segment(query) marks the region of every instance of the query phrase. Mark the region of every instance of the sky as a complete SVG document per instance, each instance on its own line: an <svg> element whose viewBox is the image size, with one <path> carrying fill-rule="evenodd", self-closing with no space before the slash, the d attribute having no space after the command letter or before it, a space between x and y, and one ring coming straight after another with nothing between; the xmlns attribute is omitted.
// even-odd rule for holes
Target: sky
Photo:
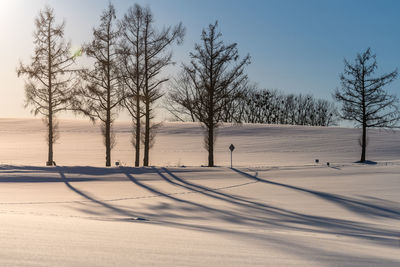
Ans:
<svg viewBox="0 0 400 267"><path fill-rule="evenodd" d="M173 60L177 63L163 75L170 77L177 73L181 64L189 61L189 54L193 49L195 43L199 42L202 29L218 20L220 30L226 43L238 43L239 55L251 54L251 63L247 68L248 77L261 88L278 89L288 93L309 93L332 101L331 92L340 85L339 75L343 70L343 58L353 61L357 53L363 52L369 47L377 54L378 68L377 73L382 74L392 71L400 66L400 1L392 0L373 1L363 0L263 0L201 0L153 0L121 1L113 0L118 17L122 17L127 8L137 3L151 8L158 27L173 25L182 22L186 29L186 35L183 45L173 47ZM33 22L39 11L47 4L54 8L58 21L66 20L65 36L75 48L91 39L92 28L98 24L101 12L105 9L109 0L0 0L0 118L17 117L31 117L30 108L24 108L24 78L18 78L15 71L19 61L28 64L33 53ZM391 92L400 95L400 78L386 88ZM129 120L127 113L122 113L118 120ZM165 112L160 112L159 119L169 118ZM63 114L60 118L73 118L73 114Z"/></svg>

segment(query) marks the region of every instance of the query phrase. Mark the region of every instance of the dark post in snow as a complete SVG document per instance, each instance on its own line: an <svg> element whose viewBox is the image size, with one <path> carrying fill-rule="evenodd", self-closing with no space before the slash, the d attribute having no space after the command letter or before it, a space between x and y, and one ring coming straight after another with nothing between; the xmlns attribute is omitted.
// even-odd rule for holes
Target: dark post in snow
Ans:
<svg viewBox="0 0 400 267"><path fill-rule="evenodd" d="M235 147L232 143L229 147L229 148L231 152L231 170L232 168L232 153L235 148Z"/></svg>

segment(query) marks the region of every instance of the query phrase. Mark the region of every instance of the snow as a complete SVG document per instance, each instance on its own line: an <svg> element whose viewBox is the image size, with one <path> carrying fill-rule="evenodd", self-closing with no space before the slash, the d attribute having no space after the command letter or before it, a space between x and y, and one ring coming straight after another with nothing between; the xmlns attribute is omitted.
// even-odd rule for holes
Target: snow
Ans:
<svg viewBox="0 0 400 267"><path fill-rule="evenodd" d="M359 160L361 151L358 143L358 139L361 133L360 129L298 126L286 126L246 124L242 125L225 125L219 129L216 145L216 164L220 166L230 166L230 144L234 144L233 161L235 166L245 167L305 165L314 163L314 159L319 159L321 163L331 162L340 163L347 163ZM202 164L207 164L207 154L203 144L203 130L197 123L164 123L157 136L154 147L150 152L150 164L156 166L198 166ZM0 137L3 141L0 145L1 152L0 163L5 164L28 165L42 165L47 161L46 130L40 119L0 119ZM60 124L60 137L55 146L54 159L58 165L72 165L105 166L105 149L98 125L94 125L88 121L76 120L61 120ZM400 132L387 130L370 130L367 157L375 161L391 161L400 159ZM134 161L134 153L131 141L131 126L129 122L116 122L114 128L117 138L117 142L112 154L112 162L119 161L125 165L132 165Z"/></svg>
<svg viewBox="0 0 400 267"><path fill-rule="evenodd" d="M165 123L151 152L153 168L133 168L129 166L133 160L129 123L116 123L117 144L113 152L113 161L119 160L126 166L104 168L104 149L98 127L86 121L60 120L60 138L55 148L55 157L58 167L45 167L46 155L45 131L40 120L28 119L1 119L0 124L0 163L0 266L56 265L67 266L153 265L174 266L284 266L288 265L319 266L400 266L400 137L397 131L370 131L370 141L367 152L368 158L377 164L356 164L359 158L358 129L263 125L222 126L217 140L216 158L217 168L199 167L207 161L203 145L202 129L194 123ZM235 144L234 169L229 169L230 153L228 148L231 143ZM320 164L313 163L316 158L320 159Z"/></svg>

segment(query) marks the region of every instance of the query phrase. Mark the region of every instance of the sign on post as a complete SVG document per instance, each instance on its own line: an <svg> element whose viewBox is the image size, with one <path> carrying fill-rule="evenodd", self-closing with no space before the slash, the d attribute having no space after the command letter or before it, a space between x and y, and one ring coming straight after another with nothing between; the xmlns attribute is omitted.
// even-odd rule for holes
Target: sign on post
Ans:
<svg viewBox="0 0 400 267"><path fill-rule="evenodd" d="M232 155L235 148L235 147L232 143L229 147L229 148L231 152L231 170L232 168Z"/></svg>

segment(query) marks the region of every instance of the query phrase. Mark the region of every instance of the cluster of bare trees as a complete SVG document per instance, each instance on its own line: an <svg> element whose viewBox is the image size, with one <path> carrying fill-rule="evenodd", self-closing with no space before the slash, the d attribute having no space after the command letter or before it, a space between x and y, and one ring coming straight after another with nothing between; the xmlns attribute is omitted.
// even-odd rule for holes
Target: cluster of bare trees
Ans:
<svg viewBox="0 0 400 267"><path fill-rule="evenodd" d="M26 82L26 105L32 106L34 114L42 114L48 126L49 151L47 165L53 165L53 146L56 135L56 114L61 111L71 110L89 117L94 122L100 120L106 151L106 166L111 166L111 151L115 143L115 136L113 132L113 124L121 109L126 108L132 116L133 128L133 143L135 147L135 166L139 166L140 152L140 143L144 144L143 166L149 166L149 151L153 142L154 134L157 124L151 123L154 117L153 108L155 101L162 96L160 89L162 84L169 79L161 77L162 70L171 63L172 55L169 47L175 43L180 44L183 39L185 30L181 23L174 27L166 27L160 30L155 27L154 20L151 10L136 4L128 10L121 20L117 19L114 6L110 3L100 18L100 24L93 29L92 40L88 43L83 45L79 53L71 54L70 45L64 41L64 33L65 21L57 26L53 9L46 7L35 21L36 28L34 37L35 51L31 62L28 66L21 63L17 71L18 76L24 75L28 78ZM92 63L90 67L79 67L74 64L77 56L83 53Z"/></svg>
<svg viewBox="0 0 400 267"><path fill-rule="evenodd" d="M221 122L238 123L288 124L295 125L324 126L328 126L337 125L339 118L339 113L334 103L324 99L317 99L311 95L295 94L286 94L277 90L259 89L254 85L246 86L246 83L232 95L231 99L227 98L221 110ZM188 95L183 93L181 89L188 90L188 81L184 79L174 81L173 88L165 101L166 107L176 119L181 121L190 120L194 122L198 120L193 112L193 107L181 105L191 103L186 99Z"/></svg>
<svg viewBox="0 0 400 267"><path fill-rule="evenodd" d="M335 125L338 120L338 113L334 103L323 99L315 99L312 95L294 94L285 94L277 90L265 90L252 90L243 95L243 99L238 106L237 117L240 121L251 123L285 124L298 125L323 126L328 126ZM231 120L235 120L235 117L231 117Z"/></svg>
<svg viewBox="0 0 400 267"><path fill-rule="evenodd" d="M83 83L77 95L79 99L76 103L75 110L88 116L92 119L99 119L102 123L102 130L104 137L106 149L106 166L111 166L111 150L115 142L112 130L112 125L120 108L126 108L131 115L133 126L133 144L135 148L135 166L139 166L140 158L140 144L144 143L144 151L143 166L149 166L149 153L156 126L150 121L154 118L153 109L154 102L162 96L160 89L162 84L169 79L160 76L161 71L172 62L172 53L166 49L175 42L181 44L185 31L181 23L174 27L167 27L161 30L155 28L153 16L149 8L144 8L137 4L130 8L121 20L117 20L114 7L110 3L107 9L102 13L100 27L93 29L93 41L83 46L84 53L95 62L92 69L83 69L80 76Z"/></svg>
<svg viewBox="0 0 400 267"><path fill-rule="evenodd" d="M275 124L307 125L314 126L328 126L337 125L339 118L339 114L334 103L324 99L316 99L312 95L294 94L286 94L277 90L259 89L254 85L247 86L247 81L237 89L236 93L231 95L231 99L227 98L222 106L220 117L220 122L237 123L252 123ZM189 120L194 122L199 121L193 112L193 108L190 104L187 93L190 87L186 78L178 80L174 80L172 89L165 100L166 107L170 112L174 118L180 121L185 121Z"/></svg>
<svg viewBox="0 0 400 267"><path fill-rule="evenodd" d="M154 142L155 131L160 125L153 122L155 103L164 95L160 87L169 80L162 75L164 69L172 63L171 45L182 43L185 31L181 23L175 26L157 29L150 9L137 5L130 7L122 18L118 19L113 5L109 4L100 17L100 23L93 30L90 42L83 44L81 50L71 54L71 44L64 40L65 21L57 25L53 9L46 7L35 21L34 41L35 49L29 65L20 64L17 70L18 76L26 76L26 106L31 106L35 115L42 114L48 129L48 156L47 165L54 165L53 154L53 145L57 137L57 113L68 110L89 117L93 122L100 121L106 152L106 166L111 166L111 152L116 140L113 130L113 123L122 109L127 110L132 119L132 143L135 149L135 166L140 166L140 152L143 144L143 166L149 166L149 152ZM250 56L240 57L236 43L224 44L216 22L203 30L200 41L189 55L190 62L182 65L180 73L170 83L165 101L167 109L179 120L189 120L200 122L205 132L205 147L208 152L208 166L214 166L214 146L218 127L224 122L238 122L326 126L335 125L339 118L358 122L363 129L361 162L365 162L366 132L367 127L395 127L400 119L398 100L395 96L388 94L383 88L397 77L397 70L382 76L372 77L377 67L375 57L370 50L358 55L353 65L345 60L345 71L341 76L342 88L336 90L334 97L343 104L341 115L336 109L334 103L308 95L285 94L276 90L261 90L249 82L245 69L250 62ZM88 67L77 66L76 59L83 54L90 63Z"/></svg>

